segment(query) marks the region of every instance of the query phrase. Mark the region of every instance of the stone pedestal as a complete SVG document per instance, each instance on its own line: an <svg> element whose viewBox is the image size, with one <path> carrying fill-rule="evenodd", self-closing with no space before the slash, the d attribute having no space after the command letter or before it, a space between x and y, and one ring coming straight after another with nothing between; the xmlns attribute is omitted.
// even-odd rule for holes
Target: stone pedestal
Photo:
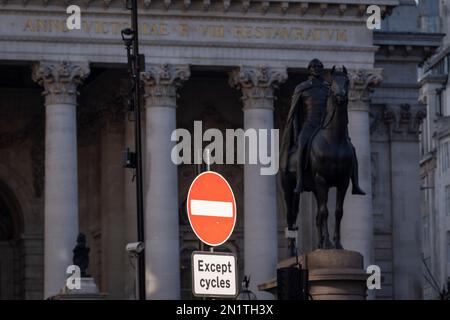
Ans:
<svg viewBox="0 0 450 320"><path fill-rule="evenodd" d="M357 252L345 250L317 250L305 255L299 256L298 263L309 270L309 290L313 300L365 300L367 296L367 286L366 282L368 277L364 269L363 262L363 256ZM273 279L268 279L268 281L258 286L259 290L266 291L277 296L277 278ZM298 266L295 258L289 258L278 263L278 268L284 268Z"/></svg>
<svg viewBox="0 0 450 320"><path fill-rule="evenodd" d="M317 250L307 255L306 260L306 264L309 271L310 294L314 300L365 300L367 295L367 283L366 285L367 275L363 266L363 256L357 252L344 250Z"/></svg>
<svg viewBox="0 0 450 320"><path fill-rule="evenodd" d="M106 298L106 294L101 294L93 278L81 278L81 284L80 289L69 289L66 287L63 288L60 293L48 299L52 300L101 300Z"/></svg>

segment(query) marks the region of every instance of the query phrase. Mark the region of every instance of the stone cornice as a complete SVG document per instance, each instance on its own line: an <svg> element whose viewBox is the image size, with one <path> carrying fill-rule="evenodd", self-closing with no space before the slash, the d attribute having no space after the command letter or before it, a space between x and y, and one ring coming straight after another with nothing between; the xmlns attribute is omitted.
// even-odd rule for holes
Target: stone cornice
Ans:
<svg viewBox="0 0 450 320"><path fill-rule="evenodd" d="M373 44L379 47L379 48L377 53L389 56L401 55L399 56L417 55L421 57L421 59L425 59L431 56L441 44L444 34L434 33L406 32L390 32L376 31L374 34Z"/></svg>
<svg viewBox="0 0 450 320"><path fill-rule="evenodd" d="M427 62L430 68L431 67L435 65L441 61L444 57L450 54L450 45L446 46L448 47L443 48L434 56L430 58Z"/></svg>
<svg viewBox="0 0 450 320"><path fill-rule="evenodd" d="M446 35L442 33L434 33L412 32L404 32L382 31L374 31L374 44L379 45L409 45L426 46L430 46L437 47L441 45L442 38Z"/></svg>
<svg viewBox="0 0 450 320"><path fill-rule="evenodd" d="M88 62L74 62L64 61L60 62L42 61L33 65L32 70L32 79L44 88L43 94L46 99L46 106L53 104L76 104L77 86L89 75L90 71Z"/></svg>
<svg viewBox="0 0 450 320"><path fill-rule="evenodd" d="M140 0L139 3L141 10L141 14L151 10L154 14L155 10L163 12L175 11L184 12L215 12L249 14L253 13L263 16L268 14L306 16L304 15L329 16L354 16L361 17L366 14L366 10L369 5L380 5L383 16L391 13L392 9L399 4L399 0L311 0L307 1L289 0L180 0ZM112 12L117 10L125 11L125 4L126 0L85 0L73 1L63 0L56 4L52 1L46 0L0 0L0 6L7 8L24 9L30 7L47 9L48 8L66 7L70 4L77 4L83 9L89 8L94 10L99 9L104 13L105 9Z"/></svg>
<svg viewBox="0 0 450 320"><path fill-rule="evenodd" d="M425 84L431 84L442 85L446 84L448 77L449 76L443 75L436 75L430 74L425 76L420 79L419 83L422 87Z"/></svg>

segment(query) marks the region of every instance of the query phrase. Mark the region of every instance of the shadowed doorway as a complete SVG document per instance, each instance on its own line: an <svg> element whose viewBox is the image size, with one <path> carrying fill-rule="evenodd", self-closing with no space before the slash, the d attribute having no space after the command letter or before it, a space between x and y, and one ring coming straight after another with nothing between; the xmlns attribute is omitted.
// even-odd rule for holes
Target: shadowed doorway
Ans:
<svg viewBox="0 0 450 320"><path fill-rule="evenodd" d="M21 212L16 199L14 195L7 186L0 182L0 300L23 299L23 278L24 280L23 270L21 248L21 241L22 225Z"/></svg>

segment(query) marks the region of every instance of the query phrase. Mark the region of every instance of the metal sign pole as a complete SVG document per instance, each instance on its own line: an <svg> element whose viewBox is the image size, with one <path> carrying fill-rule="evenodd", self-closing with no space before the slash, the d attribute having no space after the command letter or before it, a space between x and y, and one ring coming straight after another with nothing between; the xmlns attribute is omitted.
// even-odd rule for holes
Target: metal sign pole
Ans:
<svg viewBox="0 0 450 320"><path fill-rule="evenodd" d="M202 163L198 164L197 163L196 170L196 176L200 175L203 172ZM204 243L199 239L199 249L200 251L204 251L205 249ZM198 159L202 159L202 154L201 150L196 150L198 151L197 153Z"/></svg>
<svg viewBox="0 0 450 320"><path fill-rule="evenodd" d="M141 96L140 73L139 53L138 26L138 9L137 0L132 0L132 27L134 34L133 57L134 55L133 76L135 89L134 92L134 99L135 107L134 111L135 115L135 128L136 168L137 181L136 185L137 189L137 206L138 242L144 242L144 223L143 200L143 189L142 152L141 148L142 144L141 139ZM139 285L139 300L145 300L145 249L139 255L138 259Z"/></svg>

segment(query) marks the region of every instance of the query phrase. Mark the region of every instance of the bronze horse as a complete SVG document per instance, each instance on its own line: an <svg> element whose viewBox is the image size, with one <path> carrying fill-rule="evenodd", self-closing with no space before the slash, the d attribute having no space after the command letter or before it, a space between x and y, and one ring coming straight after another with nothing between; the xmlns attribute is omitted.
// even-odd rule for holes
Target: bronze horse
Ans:
<svg viewBox="0 0 450 320"><path fill-rule="evenodd" d="M311 187L308 191L312 191L315 197L318 209L316 219L319 239L318 248L329 249L334 248L343 249L340 239L340 227L343 214L343 204L352 174L354 150L348 135L348 103L349 81L347 70L344 66L342 71L337 71L334 66L331 72L330 91L325 112L321 125L312 136L305 157L306 161L304 173L304 178ZM297 160L294 152L289 159L288 171L281 174L281 188L284 194L284 204L287 212L288 228L293 231L299 208L299 194L292 192L296 184L296 170ZM336 219L335 223L334 244L330 241L328 229L328 210L327 206L329 190L332 186L337 188L337 194L335 213Z"/></svg>

